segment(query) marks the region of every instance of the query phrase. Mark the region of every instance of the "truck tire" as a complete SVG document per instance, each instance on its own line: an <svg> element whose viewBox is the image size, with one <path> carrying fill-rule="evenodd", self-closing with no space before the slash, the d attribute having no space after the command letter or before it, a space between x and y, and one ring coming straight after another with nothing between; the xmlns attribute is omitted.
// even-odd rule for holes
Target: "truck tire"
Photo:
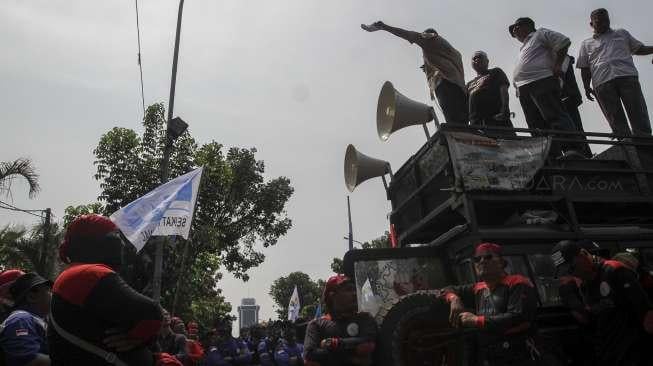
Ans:
<svg viewBox="0 0 653 366"><path fill-rule="evenodd" d="M439 291L420 291L402 297L391 304L381 309L377 319L381 321L378 340L375 364L382 366L413 366L417 365L450 366L462 366L467 364L465 340L460 331L449 327L449 304L439 297Z"/></svg>

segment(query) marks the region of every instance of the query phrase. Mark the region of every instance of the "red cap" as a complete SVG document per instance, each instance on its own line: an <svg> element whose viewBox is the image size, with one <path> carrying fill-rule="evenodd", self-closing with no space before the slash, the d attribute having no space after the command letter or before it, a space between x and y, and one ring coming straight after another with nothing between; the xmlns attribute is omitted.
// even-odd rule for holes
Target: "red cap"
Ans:
<svg viewBox="0 0 653 366"><path fill-rule="evenodd" d="M64 263L68 263L68 252L70 244L74 239L93 237L100 237L118 229L116 225L107 217L96 214L91 214L89 215L81 215L74 219L67 229L64 240L59 247L59 254L60 258Z"/></svg>
<svg viewBox="0 0 653 366"><path fill-rule="evenodd" d="M19 277L26 273L19 269L10 269L4 271L0 273L0 299L7 300L13 300L10 294L9 289L18 277Z"/></svg>
<svg viewBox="0 0 653 366"><path fill-rule="evenodd" d="M479 255L480 253L487 252L493 253L500 256L502 253L502 248L500 245L493 243L485 242L487 243L482 243L480 244L475 248L474 255Z"/></svg>
<svg viewBox="0 0 653 366"><path fill-rule="evenodd" d="M330 293L336 291L338 287L347 282L351 282L350 278L342 274L338 274L331 277L326 282L323 294L323 299L325 303Z"/></svg>

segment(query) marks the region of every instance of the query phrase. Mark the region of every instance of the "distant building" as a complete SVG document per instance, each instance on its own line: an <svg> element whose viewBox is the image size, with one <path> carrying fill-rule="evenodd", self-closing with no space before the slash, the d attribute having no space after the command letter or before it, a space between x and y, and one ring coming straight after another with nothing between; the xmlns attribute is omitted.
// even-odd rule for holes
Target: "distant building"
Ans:
<svg viewBox="0 0 653 366"><path fill-rule="evenodd" d="M241 301L241 305L237 308L239 316L239 330L259 323L259 312L260 306L256 305L256 300L253 298L243 298Z"/></svg>

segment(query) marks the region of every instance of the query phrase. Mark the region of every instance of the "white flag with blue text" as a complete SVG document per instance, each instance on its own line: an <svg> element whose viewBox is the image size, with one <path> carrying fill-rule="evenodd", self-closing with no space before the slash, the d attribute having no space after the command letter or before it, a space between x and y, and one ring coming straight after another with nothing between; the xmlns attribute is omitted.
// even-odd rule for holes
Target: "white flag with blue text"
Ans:
<svg viewBox="0 0 653 366"><path fill-rule="evenodd" d="M125 206L111 215L111 220L118 226L129 241L140 251L151 236L161 236L178 235L188 239L203 168L199 168L186 174L171 180Z"/></svg>
<svg viewBox="0 0 653 366"><path fill-rule="evenodd" d="M290 300L288 308L288 320L293 321L293 322L299 317L300 305L300 300L299 298L297 286L295 286L292 294Z"/></svg>

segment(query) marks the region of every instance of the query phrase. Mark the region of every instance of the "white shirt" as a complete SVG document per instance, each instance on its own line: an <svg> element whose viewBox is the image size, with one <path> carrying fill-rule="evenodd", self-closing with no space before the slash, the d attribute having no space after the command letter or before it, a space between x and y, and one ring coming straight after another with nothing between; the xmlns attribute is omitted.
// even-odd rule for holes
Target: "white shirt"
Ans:
<svg viewBox="0 0 653 366"><path fill-rule="evenodd" d="M553 76L553 69L557 52L570 44L569 38L560 33L544 28L540 28L528 35L521 46L518 61L515 69L513 73L513 81L515 86L519 87L547 77Z"/></svg>
<svg viewBox="0 0 653 366"><path fill-rule="evenodd" d="M577 68L590 68L592 79L592 84L594 88L617 77L628 76L637 76L638 74L634 64L632 56L637 50L643 46L641 42L631 36L629 32L623 29L619 29L613 30L611 29L602 34L595 34L594 36L583 41L580 48L577 63Z"/></svg>

